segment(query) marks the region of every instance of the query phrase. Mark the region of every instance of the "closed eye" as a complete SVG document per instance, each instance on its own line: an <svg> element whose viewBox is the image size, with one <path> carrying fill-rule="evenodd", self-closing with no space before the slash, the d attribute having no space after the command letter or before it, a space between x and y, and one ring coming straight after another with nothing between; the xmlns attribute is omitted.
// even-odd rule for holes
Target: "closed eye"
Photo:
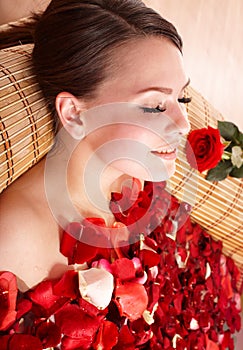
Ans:
<svg viewBox="0 0 243 350"><path fill-rule="evenodd" d="M182 97L184 98L179 98L178 101L179 103L183 103L186 104L191 102L192 98L190 97Z"/></svg>
<svg viewBox="0 0 243 350"><path fill-rule="evenodd" d="M160 113L165 111L167 109L163 108L162 109L159 105L155 108L145 107L141 107L141 109L142 109L144 113Z"/></svg>
<svg viewBox="0 0 243 350"><path fill-rule="evenodd" d="M143 111L145 113L158 113L165 112L166 110L166 108L164 108L159 105L155 108L147 107L140 107ZM180 103L182 103L186 104L191 102L192 98L190 97L181 97L183 98L179 98L178 101Z"/></svg>

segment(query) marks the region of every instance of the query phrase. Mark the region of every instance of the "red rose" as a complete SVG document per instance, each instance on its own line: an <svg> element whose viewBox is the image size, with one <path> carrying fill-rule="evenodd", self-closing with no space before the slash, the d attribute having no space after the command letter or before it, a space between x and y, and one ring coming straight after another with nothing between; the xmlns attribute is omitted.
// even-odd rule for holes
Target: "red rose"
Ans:
<svg viewBox="0 0 243 350"><path fill-rule="evenodd" d="M191 131L188 136L186 146L186 154L187 160L192 167L199 170L200 172L214 168L218 164L221 159L224 149L224 145L221 143L219 130L208 126L208 128L204 128Z"/></svg>

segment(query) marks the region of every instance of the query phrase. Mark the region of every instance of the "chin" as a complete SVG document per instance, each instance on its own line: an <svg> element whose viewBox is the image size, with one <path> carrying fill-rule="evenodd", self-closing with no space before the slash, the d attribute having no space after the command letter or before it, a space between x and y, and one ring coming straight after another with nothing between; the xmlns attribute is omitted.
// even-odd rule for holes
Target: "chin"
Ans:
<svg viewBox="0 0 243 350"><path fill-rule="evenodd" d="M129 162L129 166L127 165L128 161L120 160L115 162L114 167L122 173L127 175L141 180L142 181L144 181L159 182L168 180L175 172L176 168L175 161L171 161L161 162L151 169L151 168L146 169L146 168L138 163L131 161Z"/></svg>
<svg viewBox="0 0 243 350"><path fill-rule="evenodd" d="M166 181L170 179L174 174L176 169L176 166L175 161L165 161L167 162L163 162L162 166L155 167L155 168L148 172L144 171L140 173L142 175L141 179L145 181L149 181L156 182Z"/></svg>

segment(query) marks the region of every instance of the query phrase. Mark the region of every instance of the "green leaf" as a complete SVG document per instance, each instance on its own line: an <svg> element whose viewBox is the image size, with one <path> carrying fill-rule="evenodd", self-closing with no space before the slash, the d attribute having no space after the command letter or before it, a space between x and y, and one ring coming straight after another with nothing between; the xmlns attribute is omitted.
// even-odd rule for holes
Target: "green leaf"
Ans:
<svg viewBox="0 0 243 350"><path fill-rule="evenodd" d="M230 141L236 141L238 138L240 133L238 128L234 123L225 121L218 121L218 128L220 132L220 134L225 140Z"/></svg>
<svg viewBox="0 0 243 350"><path fill-rule="evenodd" d="M240 145L242 149L243 147L243 133L241 132L240 131L237 141L238 139L239 145L239 147Z"/></svg>
<svg viewBox="0 0 243 350"><path fill-rule="evenodd" d="M228 174L232 177L239 178L243 178L243 165L239 168L235 167L233 167L232 171Z"/></svg>
<svg viewBox="0 0 243 350"><path fill-rule="evenodd" d="M220 161L216 167L212 169L209 170L206 176L206 179L209 181L219 181L223 180L228 176L231 171L233 167L233 166L230 160L226 160L228 161Z"/></svg>

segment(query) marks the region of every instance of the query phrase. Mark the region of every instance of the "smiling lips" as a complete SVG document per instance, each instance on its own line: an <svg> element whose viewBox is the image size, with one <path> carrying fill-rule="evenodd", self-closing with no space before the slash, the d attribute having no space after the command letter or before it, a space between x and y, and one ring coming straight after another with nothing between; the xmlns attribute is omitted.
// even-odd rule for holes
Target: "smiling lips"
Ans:
<svg viewBox="0 0 243 350"><path fill-rule="evenodd" d="M177 147L173 148L165 148L167 149L160 147L162 148L157 148L156 150L152 150L151 153L162 158L167 160L171 160L176 159L177 155Z"/></svg>

